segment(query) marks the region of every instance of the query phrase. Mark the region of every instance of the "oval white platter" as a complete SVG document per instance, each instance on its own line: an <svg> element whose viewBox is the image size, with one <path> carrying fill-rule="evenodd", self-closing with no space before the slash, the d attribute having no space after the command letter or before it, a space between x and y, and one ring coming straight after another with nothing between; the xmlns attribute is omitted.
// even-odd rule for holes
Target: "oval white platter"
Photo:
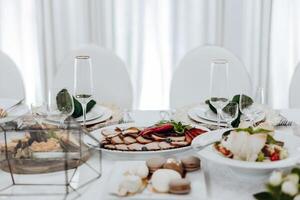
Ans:
<svg viewBox="0 0 300 200"><path fill-rule="evenodd" d="M101 148L101 151L108 156L113 156L113 158L117 158L136 159L145 158L145 156L150 157L159 155L160 156L165 156L173 154L181 153L192 149L190 145L185 147L181 147L172 149L163 150L149 151L128 151L112 150ZM154 124L143 124L131 123L127 123L125 124L120 124L109 126L99 129L96 130L90 133L92 137L93 137L99 141L104 138L103 137L101 133L101 132L106 129L110 129L114 130L117 126L118 127L122 129L132 127L147 127L152 125ZM99 143L98 143L90 137L86 135L84 138L84 142L89 146L95 149L99 150ZM210 130L205 127L201 126L193 126L195 127L208 131Z"/></svg>
<svg viewBox="0 0 300 200"><path fill-rule="evenodd" d="M285 132L276 130L274 134L274 139L284 142L284 146L287 150L289 155L288 158L279 161L269 162L250 162L232 159L224 157L217 152L212 143L203 149L197 152L200 158L212 163L219 165L221 169L223 166L230 167L236 170L239 170L245 172L249 171L250 172L254 172L265 171L263 172L271 171L277 169L282 169L291 167L298 163L300 158L300 138L290 133ZM211 143L213 141L220 141L223 133L229 129L220 129L215 131L212 131L207 134L200 135L193 140L192 145L195 149L199 146Z"/></svg>

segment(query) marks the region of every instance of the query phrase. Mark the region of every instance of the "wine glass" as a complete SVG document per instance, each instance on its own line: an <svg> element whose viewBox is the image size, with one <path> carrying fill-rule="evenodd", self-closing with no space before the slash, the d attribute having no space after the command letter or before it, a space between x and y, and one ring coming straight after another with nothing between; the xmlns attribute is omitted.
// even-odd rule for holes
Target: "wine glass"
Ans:
<svg viewBox="0 0 300 200"><path fill-rule="evenodd" d="M222 109L229 103L228 92L228 64L227 60L223 59L214 59L211 64L210 83L210 104L217 110L218 122L218 128L220 128L221 114Z"/></svg>
<svg viewBox="0 0 300 200"><path fill-rule="evenodd" d="M239 112L239 108L238 103L234 102L229 102L221 111L221 115L223 120L226 121L227 125L229 128L233 126L231 124L238 116Z"/></svg>
<svg viewBox="0 0 300 200"><path fill-rule="evenodd" d="M241 112L250 122L253 126L256 117L259 111L255 105L251 100L250 97L244 94L240 94L239 104L239 108Z"/></svg>
<svg viewBox="0 0 300 200"><path fill-rule="evenodd" d="M263 87L259 87L256 89L255 98L255 102L261 105L264 105L266 103L265 100L265 91Z"/></svg>
<svg viewBox="0 0 300 200"><path fill-rule="evenodd" d="M93 92L93 88L92 69L91 58L85 55L75 56L74 77L74 97L81 103L83 112L83 124L85 127L86 121L86 107L88 102L92 99Z"/></svg>
<svg viewBox="0 0 300 200"><path fill-rule="evenodd" d="M64 127L64 124L67 119L73 114L75 108L74 107L74 103L73 98L69 91L65 89L51 88L48 93L47 108L48 113L49 117L54 119L55 121L57 117L60 122L61 127Z"/></svg>

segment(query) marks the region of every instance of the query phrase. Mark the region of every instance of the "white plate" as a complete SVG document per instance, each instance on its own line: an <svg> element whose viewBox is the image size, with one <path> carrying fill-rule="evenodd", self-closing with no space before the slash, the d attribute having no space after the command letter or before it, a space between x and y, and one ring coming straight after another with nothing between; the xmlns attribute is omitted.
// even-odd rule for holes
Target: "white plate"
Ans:
<svg viewBox="0 0 300 200"><path fill-rule="evenodd" d="M90 125L103 122L109 119L112 115L112 111L106 107L97 105L96 110L93 115L92 113L90 116L90 119L87 118L86 125ZM56 124L60 122L60 118L58 117L58 113L60 112L54 112L52 115L48 116L47 117L47 121L50 122L54 123ZM83 122L76 119L82 126L83 124ZM99 115L99 117L91 117L93 116L97 116L95 115ZM88 112L87 116L89 114ZM102 114L99 113L101 112Z"/></svg>
<svg viewBox="0 0 300 200"><path fill-rule="evenodd" d="M99 105L95 105L86 115L86 121L90 121L99 118L104 115L105 109L105 107ZM52 115L48 116L47 119L54 122L60 122L60 118L59 117L55 117L59 115L60 111L57 110L52 113ZM75 119L78 122L83 122L83 116L81 116Z"/></svg>
<svg viewBox="0 0 300 200"><path fill-rule="evenodd" d="M114 158L119 158L136 159L145 158L145 156L150 157L159 155L162 156L173 155L171 154L181 153L186 151L191 150L191 146L188 146L179 148L163 150L149 151L121 151L117 150L101 149L101 151L109 157ZM102 130L108 129L112 129L113 130L117 127L121 128L138 127L145 127L153 125L154 124L142 124L132 123L129 123L125 124L119 124L106 127L99 129L96 130L90 133L93 137L98 139L100 142L103 138L102 133L101 135ZM84 136L84 141L85 143L93 148L97 149L99 149L94 147L99 145L99 144L88 136ZM194 127L202 129L208 131L210 130L205 127L200 126L196 126Z"/></svg>
<svg viewBox="0 0 300 200"><path fill-rule="evenodd" d="M29 112L29 108L25 104L21 104L12 109L7 113L7 117L3 118L0 118L0 123L4 123L15 120L15 119L28 113ZM5 109L9 108L17 103L20 100L10 99L0 99L0 107Z"/></svg>
<svg viewBox="0 0 300 200"><path fill-rule="evenodd" d="M88 121L86 121L86 125L90 125L99 123L104 122L110 119L111 118L113 113L112 114L112 110L106 107L102 106L100 106L103 112L103 115L101 117ZM84 123L80 122L81 125L84 125L82 124Z"/></svg>
<svg viewBox="0 0 300 200"><path fill-rule="evenodd" d="M155 193L148 190L147 188L141 193L126 197L119 197L112 194L117 188L121 180L121 178L128 169L129 167L145 163L145 161L120 161L115 163L110 172L109 179L105 181L107 182L105 191L106 191L105 199L114 200L124 199L129 200L185 200L206 199L206 191L205 186L203 183L204 178L202 170L194 171L196 172L187 173L186 177L191 181L191 192L186 195L178 195L163 193Z"/></svg>
<svg viewBox="0 0 300 200"><path fill-rule="evenodd" d="M224 157L218 153L212 145L207 146L202 150L198 152L199 157L208 161L209 162L220 165L220 169L223 166L230 167L236 170L250 173L269 172L276 169L282 169L291 167L299 162L300 156L299 148L300 146L300 138L290 133L285 132L276 130L274 134L274 138L280 141L284 141L284 146L287 150L289 155L288 158L279 161L269 162L251 162L236 160ZM207 134L200 135L193 140L192 145L194 147L199 145L203 145L208 144L213 141L220 141L222 135L227 129L219 129L221 130L212 131Z"/></svg>
<svg viewBox="0 0 300 200"><path fill-rule="evenodd" d="M209 107L208 105L203 105L199 106L194 109L196 109L195 113L196 111L197 116L201 118L209 121L216 122L218 121L217 116ZM222 119L220 121L221 123L225 123L227 122Z"/></svg>
<svg viewBox="0 0 300 200"><path fill-rule="evenodd" d="M198 109L202 109L203 108L196 107L194 108L192 108L188 110L187 114L189 118L197 122L206 124L211 125L218 125L218 123L203 119L204 118L201 118L197 115L198 111ZM225 123L220 123L221 126L225 127L228 125Z"/></svg>
<svg viewBox="0 0 300 200"><path fill-rule="evenodd" d="M104 113L105 112L104 108L106 107L101 106L96 104L87 114L86 117L86 121L90 121L96 119L96 118L100 118ZM76 121L81 122L83 122L83 116L79 116L81 117L76 118Z"/></svg>
<svg viewBox="0 0 300 200"><path fill-rule="evenodd" d="M217 115L215 114L210 110L208 105L204 104L195 107L188 110L188 116L193 120L197 122L213 125L218 125L217 122ZM266 117L265 112L261 112L254 122L259 122L263 120ZM221 126L227 126L227 124L223 121L221 119ZM243 119L243 114L242 117L242 121Z"/></svg>

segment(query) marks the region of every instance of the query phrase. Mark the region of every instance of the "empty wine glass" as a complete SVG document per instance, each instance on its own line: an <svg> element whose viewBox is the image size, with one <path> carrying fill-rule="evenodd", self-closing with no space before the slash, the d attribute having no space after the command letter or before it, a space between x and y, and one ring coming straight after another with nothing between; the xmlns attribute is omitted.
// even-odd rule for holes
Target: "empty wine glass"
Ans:
<svg viewBox="0 0 300 200"><path fill-rule="evenodd" d="M241 112L251 123L252 124L254 124L255 119L259 111L255 105L248 96L244 94L240 94L239 104L239 108Z"/></svg>
<svg viewBox="0 0 300 200"><path fill-rule="evenodd" d="M255 102L261 105L264 105L266 103L265 100L265 91L263 87L259 87L256 89L255 98Z"/></svg>
<svg viewBox="0 0 300 200"><path fill-rule="evenodd" d="M81 103L83 112L83 124L85 127L86 121L86 107L88 102L92 99L93 92L93 88L92 69L91 59L89 56L81 55L82 56L77 56L75 57L74 76L74 97Z"/></svg>
<svg viewBox="0 0 300 200"><path fill-rule="evenodd" d="M214 59L211 64L210 83L210 104L217 110L218 122L218 128L220 128L221 112L223 108L227 105L229 101L228 94L228 64L227 60L221 59Z"/></svg>
<svg viewBox="0 0 300 200"><path fill-rule="evenodd" d="M229 102L221 111L221 115L223 120L226 121L228 127L232 127L231 123L238 117L239 111L239 107L237 103L235 102Z"/></svg>
<svg viewBox="0 0 300 200"><path fill-rule="evenodd" d="M132 113L131 110L127 109L124 109L123 112L123 116L121 122L122 123L133 123L134 121L132 117Z"/></svg>
<svg viewBox="0 0 300 200"><path fill-rule="evenodd" d="M47 108L48 115L50 115L50 119L59 120L60 122L61 127L64 127L65 123L66 120L73 114L74 110L74 103L73 98L69 91L66 89L51 88L48 93Z"/></svg>

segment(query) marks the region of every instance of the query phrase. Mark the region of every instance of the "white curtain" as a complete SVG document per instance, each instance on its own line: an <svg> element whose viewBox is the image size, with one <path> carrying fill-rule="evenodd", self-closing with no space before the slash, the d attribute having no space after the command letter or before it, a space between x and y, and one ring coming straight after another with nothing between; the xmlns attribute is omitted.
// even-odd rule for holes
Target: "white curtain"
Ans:
<svg viewBox="0 0 300 200"><path fill-rule="evenodd" d="M271 42L270 51L270 76L272 79L270 83L271 87L272 104L277 108L284 108L288 107L289 103L289 85L294 71L296 66L300 60L300 1L296 0L273 0L272 21L272 29L270 38Z"/></svg>
<svg viewBox="0 0 300 200"><path fill-rule="evenodd" d="M299 41L298 36L300 25L299 16L300 4L295 0L247 0L243 1L233 0L101 0L0 0L0 49L8 54L19 65L25 80L28 102L40 101L46 98L47 88L51 85L58 66L66 54L71 50L87 43L92 43L112 50L124 60L130 73L134 88L134 108L147 109L161 109L168 108L170 81L174 70L180 59L189 51L196 47L203 45L216 45L225 47L234 53L245 65L252 78L254 88L258 86L266 88L268 102L272 107L288 107L287 91L290 78L299 56Z"/></svg>

